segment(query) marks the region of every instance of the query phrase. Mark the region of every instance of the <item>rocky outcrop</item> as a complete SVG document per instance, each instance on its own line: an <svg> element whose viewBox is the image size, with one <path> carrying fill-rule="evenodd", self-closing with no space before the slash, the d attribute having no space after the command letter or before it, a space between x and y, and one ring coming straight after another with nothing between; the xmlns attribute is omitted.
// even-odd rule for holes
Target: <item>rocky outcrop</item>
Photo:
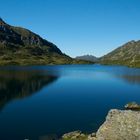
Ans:
<svg viewBox="0 0 140 140"><path fill-rule="evenodd" d="M61 51L57 46L50 42L42 38L38 35L34 33L27 29L20 27L15 27L8 24L0 18L0 47L2 46L1 43L2 43L4 48L7 47L19 47L17 48L23 47L27 48L30 47L43 49L41 50L45 53L49 52L47 53L51 53L50 52L61 54L59 55L63 55Z"/></svg>
<svg viewBox="0 0 140 140"><path fill-rule="evenodd" d="M64 140L69 140L70 139L75 140L80 139L78 140L82 139L80 140L86 140L87 139L87 135L83 133L80 131L72 131L74 132L70 132L63 135L62 138Z"/></svg>
<svg viewBox="0 0 140 140"><path fill-rule="evenodd" d="M106 118L106 121L101 126L98 130L96 134L95 133L88 135L85 137L84 138L80 137L81 133L81 131L79 135L78 134L74 133L69 133L67 136L66 133L62 139L65 140L70 140L74 138L76 138L76 140L140 140L140 113L139 111L125 110L121 110L113 109L111 110L110 110ZM77 136L78 135L78 137L74 137ZM77 132L79 131L74 131ZM68 136L70 137L65 137Z"/></svg>
<svg viewBox="0 0 140 140"><path fill-rule="evenodd" d="M95 133L89 134L85 134L80 131L72 131L74 132L70 132L63 135L61 140L96 140L96 134Z"/></svg>
<svg viewBox="0 0 140 140"><path fill-rule="evenodd" d="M102 126L99 129L96 134L96 136L97 140L140 140L140 112L128 110L123 111L114 109L110 111L106 118L106 120Z"/></svg>
<svg viewBox="0 0 140 140"><path fill-rule="evenodd" d="M140 110L140 105L135 102L132 102L125 105L126 110L127 109L134 110Z"/></svg>

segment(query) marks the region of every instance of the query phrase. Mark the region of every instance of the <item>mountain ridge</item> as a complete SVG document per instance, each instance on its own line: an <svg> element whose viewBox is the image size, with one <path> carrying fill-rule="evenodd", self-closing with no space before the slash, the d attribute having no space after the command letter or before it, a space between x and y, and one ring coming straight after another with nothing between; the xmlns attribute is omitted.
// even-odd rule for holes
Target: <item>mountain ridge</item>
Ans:
<svg viewBox="0 0 140 140"><path fill-rule="evenodd" d="M55 64L66 64L89 63L91 62L83 61L78 61L61 52L61 50L54 44L42 38L38 35L27 29L20 27L18 27L12 26L8 24L1 18L0 19L0 65L36 65Z"/></svg>
<svg viewBox="0 0 140 140"><path fill-rule="evenodd" d="M107 54L100 58L100 62L101 64L114 65L114 64L117 65L125 65L131 67L140 67L140 40L137 41L133 40L131 41L130 41L119 47Z"/></svg>
<svg viewBox="0 0 140 140"><path fill-rule="evenodd" d="M98 60L98 58L92 55L86 54L88 55L83 55L75 57L75 59L81 60L85 60L93 62L97 62Z"/></svg>

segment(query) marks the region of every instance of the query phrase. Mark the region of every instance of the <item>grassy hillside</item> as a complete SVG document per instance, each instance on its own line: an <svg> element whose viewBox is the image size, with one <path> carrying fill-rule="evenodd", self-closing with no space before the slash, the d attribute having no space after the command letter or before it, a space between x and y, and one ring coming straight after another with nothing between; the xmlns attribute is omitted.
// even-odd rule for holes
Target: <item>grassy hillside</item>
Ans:
<svg viewBox="0 0 140 140"><path fill-rule="evenodd" d="M140 67L140 41L133 41L129 42L118 48L106 55L100 58L100 63L105 64L112 65L116 64L117 65L125 65L131 67Z"/></svg>

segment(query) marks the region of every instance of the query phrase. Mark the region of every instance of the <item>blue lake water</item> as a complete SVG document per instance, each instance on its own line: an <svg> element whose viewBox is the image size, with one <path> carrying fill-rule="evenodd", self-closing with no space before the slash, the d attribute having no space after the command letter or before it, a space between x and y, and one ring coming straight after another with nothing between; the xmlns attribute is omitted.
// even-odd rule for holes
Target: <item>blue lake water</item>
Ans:
<svg viewBox="0 0 140 140"><path fill-rule="evenodd" d="M60 136L65 133L76 130L81 130L88 133L96 131L100 125L104 122L106 116L109 110L113 108L122 109L126 103L133 101L140 103L140 69L130 68L119 66L86 65L63 65L61 66L43 66L21 67L0 67L0 140L23 140L27 138L31 140L47 140L47 138Z"/></svg>

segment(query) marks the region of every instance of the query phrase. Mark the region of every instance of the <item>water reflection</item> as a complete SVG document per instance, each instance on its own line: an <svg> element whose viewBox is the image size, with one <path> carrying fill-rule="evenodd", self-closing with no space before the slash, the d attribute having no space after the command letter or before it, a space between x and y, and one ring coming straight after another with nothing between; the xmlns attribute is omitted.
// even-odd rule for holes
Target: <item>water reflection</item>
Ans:
<svg viewBox="0 0 140 140"><path fill-rule="evenodd" d="M58 77L50 75L47 74L41 71L25 71L7 70L1 70L0 73L0 109L2 109L6 104L7 103L12 100L17 99L23 98L31 95L38 91L43 87L46 86L51 83L55 81Z"/></svg>
<svg viewBox="0 0 140 140"><path fill-rule="evenodd" d="M140 84L140 76L138 75L119 75L121 76L117 76L130 84Z"/></svg>
<svg viewBox="0 0 140 140"><path fill-rule="evenodd" d="M36 96L32 96L32 98L27 98L21 101L14 102L5 107L1 113L0 111L0 139L5 140L13 139L16 140L22 140L26 138L34 140L51 140L55 139L65 133L70 131L79 130L90 133L97 130L98 128L103 122L107 113L111 108L115 108L122 109L125 104L131 101L139 102L140 96L139 92L140 90L140 69L133 69L125 67L106 66L96 65L66 65L64 66L40 66L26 67L0 68L0 108L2 109L6 104L15 99L19 99L24 98L37 93ZM55 81L59 78L57 77L61 77L56 83ZM53 82L50 86L47 85ZM43 90L40 89L44 86ZM135 84L139 84L136 87Z"/></svg>

